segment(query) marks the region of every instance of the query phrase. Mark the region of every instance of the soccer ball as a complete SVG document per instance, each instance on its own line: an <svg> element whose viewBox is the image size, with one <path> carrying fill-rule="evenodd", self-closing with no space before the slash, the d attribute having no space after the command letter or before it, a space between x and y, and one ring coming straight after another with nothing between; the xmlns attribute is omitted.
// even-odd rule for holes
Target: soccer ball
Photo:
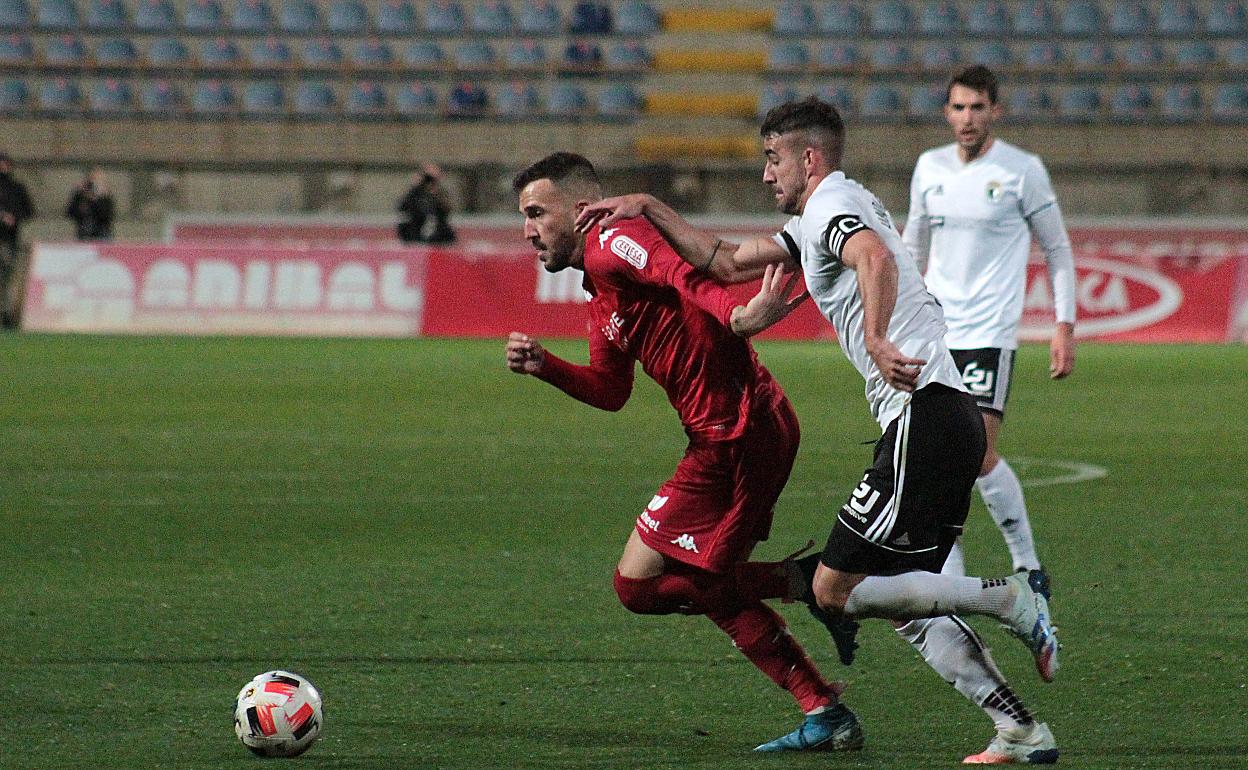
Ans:
<svg viewBox="0 0 1248 770"><path fill-rule="evenodd" d="M319 737L323 725L322 700L317 688L304 677L287 671L275 670L258 675L242 688L237 698L234 721L235 732L241 742L255 754L267 757L294 757L306 751Z"/></svg>

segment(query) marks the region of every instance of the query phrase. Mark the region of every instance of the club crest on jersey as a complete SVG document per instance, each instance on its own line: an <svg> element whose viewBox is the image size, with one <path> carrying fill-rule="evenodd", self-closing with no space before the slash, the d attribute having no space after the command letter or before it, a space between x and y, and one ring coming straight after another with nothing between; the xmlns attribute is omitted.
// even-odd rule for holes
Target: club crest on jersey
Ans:
<svg viewBox="0 0 1248 770"><path fill-rule="evenodd" d="M986 187L986 195L989 201L994 202L998 202L1002 198L1004 193L1002 185L1000 182L994 180L989 182Z"/></svg>
<svg viewBox="0 0 1248 770"><path fill-rule="evenodd" d="M615 235L610 242L610 248L612 252L636 268L640 269L644 268L648 260L648 252L637 242L625 235Z"/></svg>

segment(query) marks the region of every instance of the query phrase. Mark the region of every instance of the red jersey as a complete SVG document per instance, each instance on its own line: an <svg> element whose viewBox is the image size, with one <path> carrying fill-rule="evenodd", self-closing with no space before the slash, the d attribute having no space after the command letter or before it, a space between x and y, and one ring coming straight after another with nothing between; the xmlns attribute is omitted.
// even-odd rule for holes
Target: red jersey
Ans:
<svg viewBox="0 0 1248 770"><path fill-rule="evenodd" d="M749 342L730 331L730 312L741 303L723 288L682 260L648 219L638 218L620 221L606 231L596 226L587 234L584 253L585 289L590 295L590 365L577 367L548 353L540 377L587 403L608 410L620 409L632 391L634 361L640 361L644 371L662 387L690 435L716 441L741 437L754 407L772 408L783 396L782 390L759 361Z"/></svg>

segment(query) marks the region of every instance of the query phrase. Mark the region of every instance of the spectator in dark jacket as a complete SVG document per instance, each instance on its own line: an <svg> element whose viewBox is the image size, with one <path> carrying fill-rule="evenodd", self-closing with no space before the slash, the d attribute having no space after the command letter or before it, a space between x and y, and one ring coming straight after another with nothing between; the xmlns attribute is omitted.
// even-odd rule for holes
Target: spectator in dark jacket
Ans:
<svg viewBox="0 0 1248 770"><path fill-rule="evenodd" d="M449 243L455 240L455 233L449 222L451 207L448 193L442 183L442 171L436 164L423 165L421 172L415 175L413 185L399 202L397 208L403 218L398 227L399 239L405 243L422 242L433 243ZM430 219L433 224L431 231L425 234L425 226Z"/></svg>
<svg viewBox="0 0 1248 770"><path fill-rule="evenodd" d="M7 326L12 325L14 319L10 311L12 304L10 300L12 293L10 285L17 263L20 227L23 221L33 216L34 210L29 193L25 185L12 176L12 159L6 153L0 153L0 320Z"/></svg>
<svg viewBox="0 0 1248 770"><path fill-rule="evenodd" d="M110 240L112 235L115 204L107 188L103 172L99 169L93 169L73 191L64 215L74 221L76 230L76 238L81 241L98 240Z"/></svg>

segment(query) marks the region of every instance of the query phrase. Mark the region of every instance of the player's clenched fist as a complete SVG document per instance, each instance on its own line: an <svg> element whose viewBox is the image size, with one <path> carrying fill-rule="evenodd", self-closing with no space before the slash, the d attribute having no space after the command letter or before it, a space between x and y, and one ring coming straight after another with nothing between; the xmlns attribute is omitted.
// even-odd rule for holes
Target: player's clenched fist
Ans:
<svg viewBox="0 0 1248 770"><path fill-rule="evenodd" d="M506 357L508 368L513 372L525 374L535 374L542 370L545 356L545 350L538 342L527 335L519 332L511 332L506 345Z"/></svg>

